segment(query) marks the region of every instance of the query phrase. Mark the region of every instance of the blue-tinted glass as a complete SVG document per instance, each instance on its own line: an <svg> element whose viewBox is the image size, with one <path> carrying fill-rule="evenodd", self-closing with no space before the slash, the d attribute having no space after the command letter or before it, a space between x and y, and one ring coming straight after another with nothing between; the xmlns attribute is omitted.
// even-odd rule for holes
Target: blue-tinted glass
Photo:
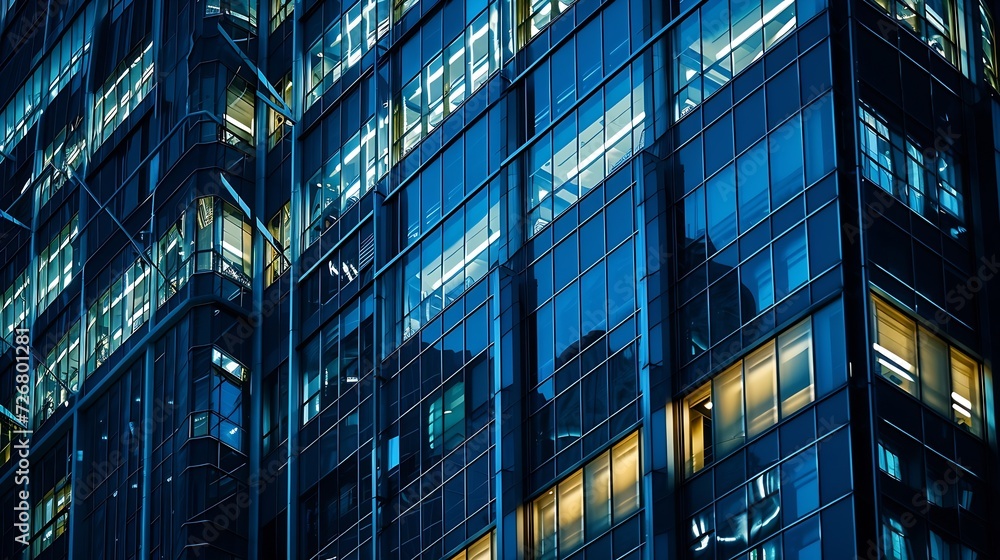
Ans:
<svg viewBox="0 0 1000 560"><path fill-rule="evenodd" d="M801 90L803 103L807 103L825 92L832 85L830 59L829 44L828 41L805 54L800 60Z"/></svg>
<svg viewBox="0 0 1000 560"><path fill-rule="evenodd" d="M466 194L470 193L484 181L488 174L489 148L488 134L489 130L487 118L481 118L474 124L466 129L465 136L466 151L465 166L465 184Z"/></svg>
<svg viewBox="0 0 1000 560"><path fill-rule="evenodd" d="M574 40L571 39L552 55L551 61L552 81L551 79L553 97L552 102L552 114L554 119L560 118L576 100L576 82L575 73L576 65L574 59Z"/></svg>
<svg viewBox="0 0 1000 560"><path fill-rule="evenodd" d="M572 280L577 276L578 272L577 237L575 233L555 247L554 253L555 285L554 289L558 292Z"/></svg>
<svg viewBox="0 0 1000 560"><path fill-rule="evenodd" d="M580 92L587 92L602 80L602 46L601 17L598 16L576 33L578 71L578 88Z"/></svg>
<svg viewBox="0 0 1000 560"><path fill-rule="evenodd" d="M836 140L833 122L833 109L832 94L828 94L804 110L805 136L805 156L806 178L807 184L812 184L834 168L836 164L835 144Z"/></svg>
<svg viewBox="0 0 1000 560"><path fill-rule="evenodd" d="M685 198L680 209L683 214L678 221L683 224L682 243L684 250L681 267L682 273L701 263L706 258L704 241L706 216L705 209L705 195L704 188L699 188Z"/></svg>
<svg viewBox="0 0 1000 560"><path fill-rule="evenodd" d="M852 499L848 498L824 510L821 515L822 519L822 532L826 535L838 535L835 539L823 539L823 558L850 558L856 555L854 530L855 522Z"/></svg>
<svg viewBox="0 0 1000 560"><path fill-rule="evenodd" d="M710 316L711 340L713 344L719 342L738 328L741 323L739 299L739 281L737 273L734 271L715 284L710 289Z"/></svg>
<svg viewBox="0 0 1000 560"><path fill-rule="evenodd" d="M675 153L674 164L675 178L677 186L681 187L682 191L677 193L681 195L688 193L700 184L703 179L702 145L701 136L698 136L691 142L679 150Z"/></svg>
<svg viewBox="0 0 1000 560"><path fill-rule="evenodd" d="M766 116L764 90L760 88L737 105L734 111L735 123L736 152L740 153L763 137L766 131Z"/></svg>
<svg viewBox="0 0 1000 560"><path fill-rule="evenodd" d="M628 241L613 252L607 257L608 315L608 323L611 328L633 313L635 307L635 274L633 248L632 241Z"/></svg>
<svg viewBox="0 0 1000 560"><path fill-rule="evenodd" d="M699 355L708 348L708 342L709 336L707 314L707 291L695 298L681 309L678 320L678 330L680 341L682 362L685 362Z"/></svg>
<svg viewBox="0 0 1000 560"><path fill-rule="evenodd" d="M731 112L727 114L705 130L705 174L710 176L723 166L730 162L733 157L733 121Z"/></svg>
<svg viewBox="0 0 1000 560"><path fill-rule="evenodd" d="M526 111L529 128L528 133L529 137L549 124L550 120L550 97L548 60L546 60L533 71L525 81L527 93L526 103L527 103Z"/></svg>
<svg viewBox="0 0 1000 560"><path fill-rule="evenodd" d="M579 320L580 303L579 284L574 282L564 291L555 296L555 316L556 344L555 351L557 368L566 363L578 352L579 347L574 343L578 342L580 333Z"/></svg>
<svg viewBox="0 0 1000 560"><path fill-rule="evenodd" d="M758 474L766 468L778 462L780 456L778 442L778 432L772 431L760 438L747 447L747 475L752 476Z"/></svg>
<svg viewBox="0 0 1000 560"><path fill-rule="evenodd" d="M815 354L816 377L815 377L817 397L821 397L841 386L847 381L847 373L844 318L842 305L839 301L826 307L814 314L812 321L813 337L813 346Z"/></svg>
<svg viewBox="0 0 1000 560"><path fill-rule="evenodd" d="M604 256L605 252L604 244L605 232L604 227L603 214L599 213L597 216L586 223L579 229L580 243L580 267L581 271L587 269L595 262Z"/></svg>
<svg viewBox="0 0 1000 560"><path fill-rule="evenodd" d="M741 299L743 314L743 321L748 322L765 309L773 305L774 301L772 282L772 268L770 251L764 250L745 262L741 267L741 282L742 286Z"/></svg>
<svg viewBox="0 0 1000 560"><path fill-rule="evenodd" d="M421 175L421 207L423 218L423 227L427 229L439 220L441 215L441 189L440 160L436 159L424 169Z"/></svg>
<svg viewBox="0 0 1000 560"><path fill-rule="evenodd" d="M707 227L708 231L707 250L711 254L727 245L736 238L737 233L736 208L737 204L736 189L735 165L731 165L707 182L705 194L708 217Z"/></svg>
<svg viewBox="0 0 1000 560"><path fill-rule="evenodd" d="M531 268L529 273L530 283L528 289L534 291L535 297L528 300L530 304L537 305L548 299L553 293L552 253L550 252L538 260Z"/></svg>
<svg viewBox="0 0 1000 560"><path fill-rule="evenodd" d="M604 39L603 45L604 49L604 67L609 70L613 70L624 61L629 52L629 16L628 12L629 4L628 0L617 0L603 9Z"/></svg>
<svg viewBox="0 0 1000 560"><path fill-rule="evenodd" d="M548 378L554 371L554 357L553 346L554 340L553 329L552 302L541 307L535 314L535 327L533 339L536 352L535 357L535 363L537 370L536 383Z"/></svg>
<svg viewBox="0 0 1000 560"><path fill-rule="evenodd" d="M852 487L851 472L852 474L851 452L849 430L842 429L832 435L818 446L819 451L820 479L820 503L826 504L842 496L850 491Z"/></svg>
<svg viewBox="0 0 1000 560"><path fill-rule="evenodd" d="M767 82L765 87L767 94L767 115L768 129L774 128L787 117L800 108L798 74L796 63L792 65Z"/></svg>
<svg viewBox="0 0 1000 560"><path fill-rule="evenodd" d="M773 246L773 251L775 267L775 298L780 300L806 282L809 277L809 272L804 224L796 228L776 241Z"/></svg>
<svg viewBox="0 0 1000 560"><path fill-rule="evenodd" d="M616 246L633 233L633 220L634 206L632 202L632 198L629 193L621 196L607 206L605 210L607 233L607 247L610 249Z"/></svg>
<svg viewBox="0 0 1000 560"><path fill-rule="evenodd" d="M815 560L822 557L819 529L819 515L814 517L784 532L784 560Z"/></svg>
<svg viewBox="0 0 1000 560"><path fill-rule="evenodd" d="M802 141L800 117L797 115L773 132L768 139L769 144L771 167L771 202L772 208L778 208L797 194L803 190L803 174Z"/></svg>
<svg viewBox="0 0 1000 560"><path fill-rule="evenodd" d="M402 247L408 246L413 241L419 237L421 228L421 210L419 197L420 191L420 181L417 180L412 182L400 192L398 202L400 207L399 222L403 239Z"/></svg>
<svg viewBox="0 0 1000 560"><path fill-rule="evenodd" d="M698 560L714 560L715 556L715 536L714 531L715 527L714 510L710 507L692 518L689 524L691 530L691 534L687 535L690 541L689 550L692 558Z"/></svg>
<svg viewBox="0 0 1000 560"><path fill-rule="evenodd" d="M443 213L446 214L456 207L463 197L465 193L463 180L464 176L463 163L463 143L460 141L452 144L444 153L443 158L444 196L444 200Z"/></svg>
<svg viewBox="0 0 1000 560"><path fill-rule="evenodd" d="M745 232L767 215L770 209L768 186L768 165L767 140L758 143L737 160L739 215L740 232Z"/></svg>
<svg viewBox="0 0 1000 560"><path fill-rule="evenodd" d="M581 319L581 331L584 345L592 341L595 336L602 334L606 330L607 322L607 313L605 307L607 296L606 289L605 268L602 262L586 273L581 280L581 296L582 300Z"/></svg>
<svg viewBox="0 0 1000 560"><path fill-rule="evenodd" d="M748 540L747 529L747 513L746 492L736 491L718 501L716 505L716 518L724 521L717 524L717 544L719 557L729 558L745 549Z"/></svg>
<svg viewBox="0 0 1000 560"><path fill-rule="evenodd" d="M840 261L840 224L838 216L838 210L836 205L830 205L810 218L808 223L809 231L809 253L810 269L816 274L821 273Z"/></svg>
<svg viewBox="0 0 1000 560"><path fill-rule="evenodd" d="M819 507L819 492L816 459L816 447L810 447L782 464L782 503L783 517L785 524L789 524L813 511Z"/></svg>

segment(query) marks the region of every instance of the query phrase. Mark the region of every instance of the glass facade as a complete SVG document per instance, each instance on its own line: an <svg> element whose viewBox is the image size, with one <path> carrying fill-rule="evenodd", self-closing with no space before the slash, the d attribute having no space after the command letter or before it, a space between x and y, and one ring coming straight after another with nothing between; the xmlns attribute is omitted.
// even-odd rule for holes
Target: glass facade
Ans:
<svg viewBox="0 0 1000 560"><path fill-rule="evenodd" d="M160 2L69 0L46 7L0 2L0 318L0 557L21 560L79 558L570 560L988 559L997 548L997 403L993 376L1000 307L994 242L1000 234L1000 104L995 47L998 0L227 0ZM26 438L31 472L19 471Z"/></svg>

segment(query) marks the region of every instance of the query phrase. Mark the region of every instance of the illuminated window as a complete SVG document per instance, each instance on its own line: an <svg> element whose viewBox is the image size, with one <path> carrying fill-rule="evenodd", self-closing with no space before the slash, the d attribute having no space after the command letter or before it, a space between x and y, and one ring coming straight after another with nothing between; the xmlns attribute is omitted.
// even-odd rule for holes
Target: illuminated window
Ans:
<svg viewBox="0 0 1000 560"><path fill-rule="evenodd" d="M912 139L889 127L888 121L863 102L859 107L861 165L864 176L918 213L934 221L940 207L959 221L964 220L964 200L960 183L961 174L954 157L946 151L925 150Z"/></svg>
<svg viewBox="0 0 1000 560"><path fill-rule="evenodd" d="M272 32L286 19L293 14L294 6L294 0L271 0L271 12L270 29Z"/></svg>
<svg viewBox="0 0 1000 560"><path fill-rule="evenodd" d="M491 531L470 545L464 550L456 555L451 557L450 560L493 560L495 557L495 533Z"/></svg>
<svg viewBox="0 0 1000 560"><path fill-rule="evenodd" d="M913 557L911 547L906 534L906 530L900 522L893 518L887 516L883 519L882 526L882 540L883 552L888 559L893 560L909 560Z"/></svg>
<svg viewBox="0 0 1000 560"><path fill-rule="evenodd" d="M813 321L811 316L783 332L694 391L684 401L683 416L686 471L690 476L742 446L747 439L758 435L777 423L780 418L788 417L815 400L814 345Z"/></svg>
<svg viewBox="0 0 1000 560"><path fill-rule="evenodd" d="M267 108L268 138L268 149L272 149L275 146L284 138L289 137L292 128L285 116L270 107ZM293 100L293 89L290 74L278 80L275 86L277 93L281 94L284 102L286 106L291 107Z"/></svg>
<svg viewBox="0 0 1000 560"><path fill-rule="evenodd" d="M980 364L964 353L930 332L880 298L873 297L877 341L873 343L875 367L883 377L975 435L982 435L982 402Z"/></svg>
<svg viewBox="0 0 1000 560"><path fill-rule="evenodd" d="M191 258L190 249L185 242L184 236L187 235L186 226L186 214L182 213L175 223L170 226L167 231L159 240L157 265L160 272L166 277L160 279L160 286L158 300L158 305L163 303L179 290L187 281L191 273Z"/></svg>
<svg viewBox="0 0 1000 560"><path fill-rule="evenodd" d="M522 41L526 43L541 31L553 20L574 4L575 0L519 0L522 12Z"/></svg>
<svg viewBox="0 0 1000 560"><path fill-rule="evenodd" d="M97 297L94 304L90 306L87 315L86 340L86 371L88 376L104 363L115 350L148 320L150 309L150 291L149 282L152 270L143 259L136 259L111 285L108 289Z"/></svg>
<svg viewBox="0 0 1000 560"><path fill-rule="evenodd" d="M878 5L898 22L920 37L938 53L955 66L959 66L959 54L957 46L958 30L958 21L953 0L874 0Z"/></svg>
<svg viewBox="0 0 1000 560"><path fill-rule="evenodd" d="M288 268L290 264L290 241L291 237L290 202L288 202L282 208L268 223L268 230L278 244L278 247L274 247L269 243L265 243L265 268L264 272L265 278L265 288L274 283Z"/></svg>
<svg viewBox="0 0 1000 560"><path fill-rule="evenodd" d="M72 500L72 487L68 475L58 482L52 490L48 491L36 505L32 516L33 520L32 555L36 558L58 538L68 531L69 507Z"/></svg>
<svg viewBox="0 0 1000 560"><path fill-rule="evenodd" d="M227 89L227 100L226 109L223 120L225 124L225 128L223 136L225 142L235 145L240 145L247 149L253 150L254 145L254 132L255 91L244 79L234 76Z"/></svg>
<svg viewBox="0 0 1000 560"><path fill-rule="evenodd" d="M640 472L639 435L635 432L590 462L582 469L575 472L534 500L531 508L534 554L535 559L553 559L565 556L602 534L613 525L625 520L640 508Z"/></svg>
<svg viewBox="0 0 1000 560"><path fill-rule="evenodd" d="M239 24L251 30L256 29L257 23L257 0L208 0L206 7L206 15L212 15L223 14L229 20Z"/></svg>
<svg viewBox="0 0 1000 560"><path fill-rule="evenodd" d="M37 300L37 313L41 313L71 281L75 272L74 247L78 232L77 218L75 214L71 220L38 256L38 270L36 279L38 283Z"/></svg>
<svg viewBox="0 0 1000 560"><path fill-rule="evenodd" d="M24 321L27 317L29 308L28 298L29 294L29 272L25 269L4 292L0 307L0 326L2 330L0 336L8 340L16 328L24 325Z"/></svg>
<svg viewBox="0 0 1000 560"><path fill-rule="evenodd" d="M388 14L383 14L383 21L379 21L375 0L360 0L347 9L343 17L333 22L308 48L308 68L305 76L306 82L304 90L306 94L304 110L308 110L342 75L361 61L363 57L375 44L378 36L386 31L385 20Z"/></svg>
<svg viewBox="0 0 1000 560"><path fill-rule="evenodd" d="M901 480L901 468L899 458L896 454L889 450L880 443L878 445L878 457L879 469L896 480Z"/></svg>
<svg viewBox="0 0 1000 560"><path fill-rule="evenodd" d="M471 19L467 28L403 86L394 102L394 108L396 157L401 158L411 151L419 142L477 90L485 84L490 76L499 69L498 5L494 3Z"/></svg>
<svg viewBox="0 0 1000 560"><path fill-rule="evenodd" d="M76 321L47 354L43 363L36 368L36 379L34 391L34 410L33 417L36 427L39 426L53 414L57 408L67 402L72 394L78 390L81 347L80 322Z"/></svg>
<svg viewBox="0 0 1000 560"><path fill-rule="evenodd" d="M48 147L43 152L42 172L39 176L43 178L38 187L38 208L44 206L51 198L65 183L68 175L73 173L83 161L83 154L86 149L86 140L82 125L82 116L76 124L67 125L59 132Z"/></svg>
<svg viewBox="0 0 1000 560"><path fill-rule="evenodd" d="M996 47L995 24L992 14L985 0L980 0L981 32L983 53L984 71L987 83L991 85L995 90L1000 90L1000 81L998 81L998 73L996 55Z"/></svg>
<svg viewBox="0 0 1000 560"><path fill-rule="evenodd" d="M683 20L672 33L673 66L674 120L682 118L758 59L782 39L790 35L798 25L814 16L826 2L806 2L798 3L794 0L709 0L700 9Z"/></svg>
<svg viewBox="0 0 1000 560"><path fill-rule="evenodd" d="M92 143L94 147L101 145L141 102L152 88L154 81L153 44L150 42L135 49L112 73L94 95L93 120L94 137Z"/></svg>
<svg viewBox="0 0 1000 560"><path fill-rule="evenodd" d="M197 376L194 381L193 402L194 414L192 418L191 437L210 436L237 450L243 450L243 420L242 383L247 375L244 366L217 347L212 347L212 367Z"/></svg>
<svg viewBox="0 0 1000 560"><path fill-rule="evenodd" d="M251 279L252 233L250 224L245 221L242 212L227 202L210 197L203 197L196 200L195 249L195 272L214 271L227 276L249 288Z"/></svg>

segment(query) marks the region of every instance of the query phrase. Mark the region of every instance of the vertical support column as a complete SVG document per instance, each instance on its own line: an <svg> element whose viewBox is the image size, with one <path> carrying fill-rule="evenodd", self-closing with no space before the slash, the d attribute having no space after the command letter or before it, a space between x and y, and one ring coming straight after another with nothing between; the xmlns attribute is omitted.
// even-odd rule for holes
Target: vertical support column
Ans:
<svg viewBox="0 0 1000 560"><path fill-rule="evenodd" d="M522 498L523 468L521 435L522 431L522 403L520 337L521 307L516 275L504 267L497 267L491 274L494 351L493 378L495 461L493 467L496 491L496 508L497 524L496 528L497 558L504 560L518 560L523 557L525 535L522 522Z"/></svg>

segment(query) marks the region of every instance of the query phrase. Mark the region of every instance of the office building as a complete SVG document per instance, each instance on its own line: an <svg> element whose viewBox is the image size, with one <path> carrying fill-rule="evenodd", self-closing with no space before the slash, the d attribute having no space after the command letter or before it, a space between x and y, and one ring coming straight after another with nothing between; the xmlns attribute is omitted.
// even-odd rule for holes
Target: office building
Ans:
<svg viewBox="0 0 1000 560"><path fill-rule="evenodd" d="M889 558L987 560L999 547L997 404L992 375L1000 333L1000 104L993 0L170 0L0 0L0 450L0 557L9 558L572 560Z"/></svg>

